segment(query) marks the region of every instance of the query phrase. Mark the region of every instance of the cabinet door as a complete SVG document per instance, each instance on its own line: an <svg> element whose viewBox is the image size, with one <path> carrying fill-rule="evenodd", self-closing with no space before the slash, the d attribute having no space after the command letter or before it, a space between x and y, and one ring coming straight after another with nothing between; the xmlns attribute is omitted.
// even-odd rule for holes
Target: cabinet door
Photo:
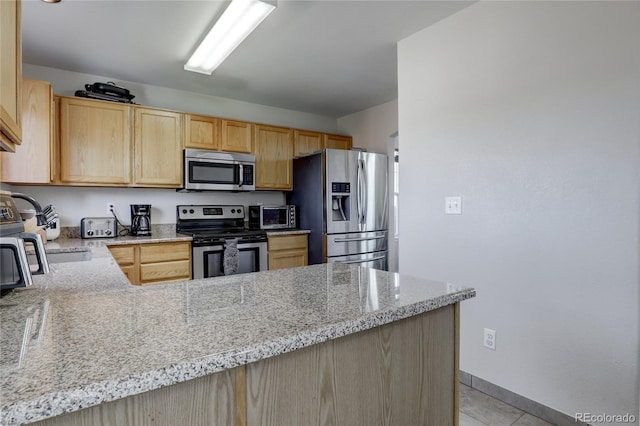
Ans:
<svg viewBox="0 0 640 426"><path fill-rule="evenodd" d="M181 187L183 178L182 153L183 146L182 137L182 114L176 112L146 108L136 107L134 122L134 145L135 149L134 186Z"/></svg>
<svg viewBox="0 0 640 426"><path fill-rule="evenodd" d="M226 120L222 119L221 122L221 134L220 149L223 151L247 153L252 153L252 127L251 123L238 121Z"/></svg>
<svg viewBox="0 0 640 426"><path fill-rule="evenodd" d="M186 114L185 117L185 147L188 148L211 149L215 150L219 149L220 118L198 115Z"/></svg>
<svg viewBox="0 0 640 426"><path fill-rule="evenodd" d="M295 158L311 154L321 149L322 149L322 134L317 132L308 131L302 130L294 130L294 156Z"/></svg>
<svg viewBox="0 0 640 426"><path fill-rule="evenodd" d="M122 186L128 185L130 181L131 158L130 123L131 107L119 103L67 97L60 97L60 130L59 143L60 179L62 183L71 183Z"/></svg>
<svg viewBox="0 0 640 426"><path fill-rule="evenodd" d="M22 59L21 36L21 4L19 0L2 0L0 4L0 112L0 149L11 152L15 151L15 145L19 145L22 141L21 124L21 101Z"/></svg>
<svg viewBox="0 0 640 426"><path fill-rule="evenodd" d="M254 149L254 153L256 157L256 189L291 190L292 186L293 153L292 130L288 128L261 125L255 124Z"/></svg>
<svg viewBox="0 0 640 426"><path fill-rule="evenodd" d="M323 148L328 149L339 149L350 150L352 147L352 136L347 136L328 134L323 134Z"/></svg>
<svg viewBox="0 0 640 426"><path fill-rule="evenodd" d="M50 82L24 79L22 89L23 99L22 103L23 143L16 147L15 153L3 153L2 158L2 181L10 183L46 184L51 182L51 164L53 132L53 96Z"/></svg>

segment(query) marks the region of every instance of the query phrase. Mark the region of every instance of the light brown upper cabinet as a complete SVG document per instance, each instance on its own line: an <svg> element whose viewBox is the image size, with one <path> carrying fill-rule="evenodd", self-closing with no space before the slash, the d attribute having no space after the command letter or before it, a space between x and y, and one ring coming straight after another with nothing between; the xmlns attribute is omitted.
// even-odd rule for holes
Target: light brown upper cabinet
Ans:
<svg viewBox="0 0 640 426"><path fill-rule="evenodd" d="M252 153L252 124L248 122L237 121L222 119L221 122L221 133L220 150L224 151L246 153Z"/></svg>
<svg viewBox="0 0 640 426"><path fill-rule="evenodd" d="M341 149L350 150L352 147L352 136L347 136L331 134L323 134L323 148L328 149Z"/></svg>
<svg viewBox="0 0 640 426"><path fill-rule="evenodd" d="M215 117L189 114L185 114L185 147L187 148L210 149L215 150L219 149L220 129L220 119Z"/></svg>
<svg viewBox="0 0 640 426"><path fill-rule="evenodd" d="M182 128L183 114L177 112L150 108L134 107L134 186L167 187L181 187L183 178L183 163L182 159L183 139L183 132Z"/></svg>
<svg viewBox="0 0 640 426"><path fill-rule="evenodd" d="M322 133L304 130L295 129L294 132L294 157L296 158L314 153L322 148L322 141L323 137Z"/></svg>
<svg viewBox="0 0 640 426"><path fill-rule="evenodd" d="M291 190L293 186L293 129L256 124L254 127L254 153L256 157L256 189L287 190Z"/></svg>
<svg viewBox="0 0 640 426"><path fill-rule="evenodd" d="M53 149L53 141L54 109L52 88L50 82L24 79L22 85L22 107L23 143L16 147L15 153L2 153L2 181L10 183L45 184L50 183L53 179L51 166Z"/></svg>
<svg viewBox="0 0 640 426"><path fill-rule="evenodd" d="M15 146L21 144L22 136L21 114L22 110L21 103L22 65L21 30L21 4L19 0L1 0L0 5L0 126L0 150L14 152Z"/></svg>
<svg viewBox="0 0 640 426"><path fill-rule="evenodd" d="M62 184L76 184L110 186L125 186L131 183L131 134L130 130L131 114L131 107L124 104L71 97L59 97L59 144L60 180Z"/></svg>

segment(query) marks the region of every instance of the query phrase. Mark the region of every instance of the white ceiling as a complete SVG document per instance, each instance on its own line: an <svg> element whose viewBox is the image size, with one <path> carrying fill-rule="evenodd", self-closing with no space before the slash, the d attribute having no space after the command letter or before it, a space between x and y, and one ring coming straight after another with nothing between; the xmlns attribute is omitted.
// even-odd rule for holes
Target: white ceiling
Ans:
<svg viewBox="0 0 640 426"><path fill-rule="evenodd" d="M335 117L347 115L397 98L397 75L396 42L467 6L471 2L455 1L332 1L280 0L276 9L227 59L211 76L184 71L183 66L195 47L227 5L228 1L155 0L151 1L65 0L55 5L36 0L23 0L22 9L23 43L23 62L32 64L109 77L115 79L154 85Z"/></svg>

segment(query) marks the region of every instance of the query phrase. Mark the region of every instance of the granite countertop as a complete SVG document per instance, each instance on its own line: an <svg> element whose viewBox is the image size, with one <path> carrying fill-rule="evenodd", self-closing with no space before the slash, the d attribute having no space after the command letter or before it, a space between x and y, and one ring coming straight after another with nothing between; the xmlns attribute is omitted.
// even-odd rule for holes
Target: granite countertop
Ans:
<svg viewBox="0 0 640 426"><path fill-rule="evenodd" d="M36 421L210 374L381 325L476 296L473 289L345 264L327 264L140 287L130 284L102 243L93 247L90 261L51 264L51 274L34 276L34 286L17 290L0 299L0 424L11 425Z"/></svg>

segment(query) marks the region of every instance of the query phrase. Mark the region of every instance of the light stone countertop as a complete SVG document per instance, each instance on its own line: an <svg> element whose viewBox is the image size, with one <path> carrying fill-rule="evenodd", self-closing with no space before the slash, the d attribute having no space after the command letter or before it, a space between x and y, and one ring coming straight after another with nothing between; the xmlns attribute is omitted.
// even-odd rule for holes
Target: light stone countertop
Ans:
<svg viewBox="0 0 640 426"><path fill-rule="evenodd" d="M9 425L32 422L210 374L388 323L474 297L473 289L350 265L328 264L140 287L131 285L110 255L105 240L91 246L91 261L51 264L51 274L34 276L34 286L17 290L0 299L0 424Z"/></svg>

